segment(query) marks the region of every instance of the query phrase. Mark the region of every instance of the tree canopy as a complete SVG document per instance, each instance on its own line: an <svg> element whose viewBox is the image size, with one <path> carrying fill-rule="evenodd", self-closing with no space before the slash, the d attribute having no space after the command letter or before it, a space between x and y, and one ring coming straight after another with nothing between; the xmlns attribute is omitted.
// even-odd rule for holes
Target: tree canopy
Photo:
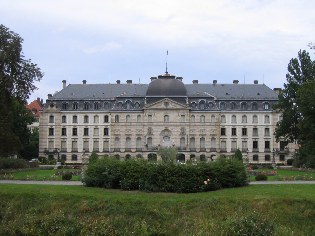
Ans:
<svg viewBox="0 0 315 236"><path fill-rule="evenodd" d="M315 149L313 148L315 141L315 61L312 60L308 52L304 51L299 51L297 58L291 59L288 65L287 81L284 85L284 88L279 95L279 102L274 108L282 112L282 119L277 124L275 135L278 141L281 139L290 142L297 141L300 146L300 149L296 159L300 164L305 164L313 167L315 158Z"/></svg>
<svg viewBox="0 0 315 236"><path fill-rule="evenodd" d="M11 31L3 25L0 25L0 144L0 155L5 156L15 154L21 148L24 141L27 137L24 136L27 124L31 123L31 114L26 112L26 110L24 106L29 96L36 88L34 82L39 81L43 76L43 74L36 64L32 63L30 59L25 59L22 50L22 45L23 39L17 34Z"/></svg>

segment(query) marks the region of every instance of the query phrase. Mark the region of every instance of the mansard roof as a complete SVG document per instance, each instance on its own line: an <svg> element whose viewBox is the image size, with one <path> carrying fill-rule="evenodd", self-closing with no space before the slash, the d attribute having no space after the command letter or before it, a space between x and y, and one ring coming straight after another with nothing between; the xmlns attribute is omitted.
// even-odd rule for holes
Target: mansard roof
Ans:
<svg viewBox="0 0 315 236"><path fill-rule="evenodd" d="M107 99L114 99L118 97L146 97L149 84L69 84L68 86L55 94L50 100L81 100L88 99L86 100ZM270 88L263 84L184 84L187 91L187 97L214 97L215 99L246 100L250 99L261 100L277 100L278 98L277 94ZM160 97L168 97L162 95Z"/></svg>

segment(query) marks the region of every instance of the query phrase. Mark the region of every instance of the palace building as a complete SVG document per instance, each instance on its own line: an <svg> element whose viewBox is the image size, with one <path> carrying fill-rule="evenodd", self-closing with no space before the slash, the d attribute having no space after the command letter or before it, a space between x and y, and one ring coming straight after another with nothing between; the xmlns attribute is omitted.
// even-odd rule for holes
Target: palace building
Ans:
<svg viewBox="0 0 315 236"><path fill-rule="evenodd" d="M63 81L63 89L53 95L49 95L40 117L40 137L39 156L61 158L70 163L80 163L94 151L100 155L118 156L122 158L135 158L139 157L155 159L157 150L161 147L174 146L178 151L178 161L184 162L191 159L198 160L214 160L221 155L232 155L239 148L242 152L245 160L254 163L275 163L284 162L291 156L290 151L283 142L277 143L274 134L276 124L281 118L281 114L271 109L278 100L277 89L273 90L256 80L251 84L239 84L239 80L235 80L230 84L220 84L214 79L212 83L200 84L197 80L193 80L191 84L184 84L181 78L167 73L152 78L150 84L136 84L129 80L122 84L118 79L116 84L89 84L84 79L82 84L67 84Z"/></svg>

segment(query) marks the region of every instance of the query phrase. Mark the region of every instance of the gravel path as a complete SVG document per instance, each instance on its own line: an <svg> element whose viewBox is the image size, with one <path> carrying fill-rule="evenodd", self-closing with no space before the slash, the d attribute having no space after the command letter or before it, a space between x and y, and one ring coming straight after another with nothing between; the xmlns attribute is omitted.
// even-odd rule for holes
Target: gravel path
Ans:
<svg viewBox="0 0 315 236"><path fill-rule="evenodd" d="M27 184L46 185L65 185L72 186L70 185L77 186L82 186L83 184L82 182L78 181L35 181L15 180L0 180L0 184ZM263 184L270 185L274 185L293 184L315 184L315 181L255 181L248 184L253 185L265 185Z"/></svg>

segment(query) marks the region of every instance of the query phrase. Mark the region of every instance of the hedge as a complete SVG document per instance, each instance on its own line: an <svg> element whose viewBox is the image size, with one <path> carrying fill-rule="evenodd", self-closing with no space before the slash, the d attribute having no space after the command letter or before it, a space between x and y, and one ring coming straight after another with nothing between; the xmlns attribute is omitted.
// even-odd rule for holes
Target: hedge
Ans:
<svg viewBox="0 0 315 236"><path fill-rule="evenodd" d="M32 168L37 167L39 166L37 162L29 162L22 159L6 158L1 157L0 160L0 169L17 169Z"/></svg>
<svg viewBox="0 0 315 236"><path fill-rule="evenodd" d="M154 163L141 159L132 159L124 161L117 160L116 158L100 158L94 162L89 163L82 180L85 185L91 187L98 187L128 190L137 190L155 192L175 192L179 193L200 192L216 190L221 188L238 187L247 185L247 177L245 168L241 160L230 159L226 160L224 159L209 163L202 162L195 164Z"/></svg>

